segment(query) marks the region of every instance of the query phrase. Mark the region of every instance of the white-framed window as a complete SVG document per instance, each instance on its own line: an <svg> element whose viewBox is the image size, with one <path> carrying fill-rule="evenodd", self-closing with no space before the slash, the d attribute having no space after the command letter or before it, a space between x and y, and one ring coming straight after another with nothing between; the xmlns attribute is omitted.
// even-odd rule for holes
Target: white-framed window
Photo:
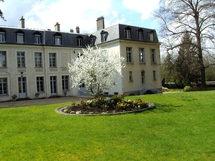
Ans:
<svg viewBox="0 0 215 161"><path fill-rule="evenodd" d="M132 82L133 80L132 71L129 71L129 82Z"/></svg>
<svg viewBox="0 0 215 161"><path fill-rule="evenodd" d="M42 67L42 53L40 52L35 52L35 67Z"/></svg>
<svg viewBox="0 0 215 161"><path fill-rule="evenodd" d="M54 37L55 43L55 45L61 45L61 36L56 36Z"/></svg>
<svg viewBox="0 0 215 161"><path fill-rule="evenodd" d="M17 52L17 67L21 68L25 68L25 52Z"/></svg>
<svg viewBox="0 0 215 161"><path fill-rule="evenodd" d="M138 30L138 40L143 40L143 31L142 30Z"/></svg>
<svg viewBox="0 0 215 161"><path fill-rule="evenodd" d="M7 78L0 78L0 95L7 95L8 93L8 92L7 85L8 87L7 82Z"/></svg>
<svg viewBox="0 0 215 161"><path fill-rule="evenodd" d="M108 32L102 31L101 34L101 42L103 42L107 41Z"/></svg>
<svg viewBox="0 0 215 161"><path fill-rule="evenodd" d="M41 35L39 34L35 34L34 37L34 44L41 44Z"/></svg>
<svg viewBox="0 0 215 161"><path fill-rule="evenodd" d="M90 38L90 46L94 46L95 44L96 38L97 37L93 36L91 37Z"/></svg>
<svg viewBox="0 0 215 161"><path fill-rule="evenodd" d="M24 33L17 33L17 43L24 43Z"/></svg>
<svg viewBox="0 0 215 161"><path fill-rule="evenodd" d="M144 84L145 82L145 71L143 69L141 72L141 83Z"/></svg>
<svg viewBox="0 0 215 161"><path fill-rule="evenodd" d="M5 32L0 32L0 43L4 43L6 41L5 36Z"/></svg>
<svg viewBox="0 0 215 161"><path fill-rule="evenodd" d="M132 48L130 47L126 47L126 61L129 63L133 62L132 61Z"/></svg>
<svg viewBox="0 0 215 161"><path fill-rule="evenodd" d="M36 77L37 93L38 92L44 92L44 77Z"/></svg>
<svg viewBox="0 0 215 161"><path fill-rule="evenodd" d="M51 95L56 95L57 93L57 77L55 76L50 76L50 83Z"/></svg>
<svg viewBox="0 0 215 161"><path fill-rule="evenodd" d="M131 29L129 28L127 28L124 30L125 34L125 38L127 39L131 39Z"/></svg>
<svg viewBox="0 0 215 161"><path fill-rule="evenodd" d="M155 49L151 49L150 51L151 55L151 61L152 63L156 63L156 54Z"/></svg>
<svg viewBox="0 0 215 161"><path fill-rule="evenodd" d="M153 74L153 80L156 80L156 71L154 69Z"/></svg>
<svg viewBox="0 0 215 161"><path fill-rule="evenodd" d="M152 30L149 34L149 37L150 41L154 41L154 32Z"/></svg>
<svg viewBox="0 0 215 161"><path fill-rule="evenodd" d="M145 63L145 57L144 48L139 48L139 62L141 63Z"/></svg>
<svg viewBox="0 0 215 161"><path fill-rule="evenodd" d="M83 38L82 37L78 37L76 38L77 44L77 46L83 46Z"/></svg>
<svg viewBox="0 0 215 161"><path fill-rule="evenodd" d="M0 51L0 68L6 68L7 64L6 63L6 51Z"/></svg>
<svg viewBox="0 0 215 161"><path fill-rule="evenodd" d="M65 90L69 90L69 76L62 76L62 90L64 91Z"/></svg>
<svg viewBox="0 0 215 161"><path fill-rule="evenodd" d="M56 53L49 53L49 67L57 67L56 58Z"/></svg>

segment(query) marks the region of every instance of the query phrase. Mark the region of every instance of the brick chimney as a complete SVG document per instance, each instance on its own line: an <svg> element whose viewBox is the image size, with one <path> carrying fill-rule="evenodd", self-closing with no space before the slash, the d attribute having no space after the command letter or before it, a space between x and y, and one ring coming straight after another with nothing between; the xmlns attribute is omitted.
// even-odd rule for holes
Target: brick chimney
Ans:
<svg viewBox="0 0 215 161"><path fill-rule="evenodd" d="M100 17L98 17L96 21L97 21L97 31L105 28L104 19L104 17L102 16Z"/></svg>
<svg viewBox="0 0 215 161"><path fill-rule="evenodd" d="M80 33L80 29L79 26L76 26L76 33Z"/></svg>
<svg viewBox="0 0 215 161"><path fill-rule="evenodd" d="M20 28L25 28L25 18L24 20L23 15L20 20Z"/></svg>
<svg viewBox="0 0 215 161"><path fill-rule="evenodd" d="M60 24L57 22L56 21L55 27L55 31L60 31Z"/></svg>

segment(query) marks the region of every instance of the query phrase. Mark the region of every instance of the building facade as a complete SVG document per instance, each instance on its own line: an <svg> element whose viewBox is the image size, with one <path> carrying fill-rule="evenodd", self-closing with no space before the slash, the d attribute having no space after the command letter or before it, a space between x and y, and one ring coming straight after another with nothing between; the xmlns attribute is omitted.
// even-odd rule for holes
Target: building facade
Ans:
<svg viewBox="0 0 215 161"><path fill-rule="evenodd" d="M97 45L103 48L107 48L114 52L118 53L126 59L126 67L122 69L122 78L116 80L116 86L103 92L109 95L125 93L126 94L134 94L143 93L149 90L154 90L156 93L161 91L161 78L159 42L155 30L148 29L126 25L119 24L106 28L104 26L104 18L100 16L97 20L97 31L89 35L80 33L80 28L76 26L76 32L71 31L69 32L60 32L60 23L55 23L55 31L47 30L26 29L23 16L20 20L20 27L15 28L11 27L0 26L0 101L5 101L10 100L15 97L19 99L32 98L52 97L68 95L66 96L76 96L82 94L79 88L71 88L70 76L67 70L67 63L76 58L79 52L88 45L93 46Z"/></svg>

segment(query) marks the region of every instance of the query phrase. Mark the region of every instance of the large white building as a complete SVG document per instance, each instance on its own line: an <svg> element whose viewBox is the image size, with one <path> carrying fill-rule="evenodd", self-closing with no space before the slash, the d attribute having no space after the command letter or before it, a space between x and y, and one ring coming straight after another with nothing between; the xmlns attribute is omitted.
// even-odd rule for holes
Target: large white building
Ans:
<svg viewBox="0 0 215 161"><path fill-rule="evenodd" d="M65 95L77 96L84 93L77 88L71 88L69 78L70 76L67 70L67 64L72 59L76 58L78 53L87 45L95 46L96 45L106 48L118 53L126 59L126 67L122 69L122 73L123 77L117 80L116 86L104 92L109 95L125 93L126 94L141 94L150 90L155 93L161 92L161 77L159 41L155 30L120 24L104 28L104 18L100 16L97 20L97 31L88 35L89 34L81 34L78 25L76 28L76 32L71 31L66 33L60 31L60 24L56 22L54 31L48 30L37 30L25 28L25 21L23 17L20 20L20 27L15 28L11 27L0 26L0 101L12 100L12 96L16 95L18 99L35 98L35 94L39 93L39 98L48 97L64 96Z"/></svg>

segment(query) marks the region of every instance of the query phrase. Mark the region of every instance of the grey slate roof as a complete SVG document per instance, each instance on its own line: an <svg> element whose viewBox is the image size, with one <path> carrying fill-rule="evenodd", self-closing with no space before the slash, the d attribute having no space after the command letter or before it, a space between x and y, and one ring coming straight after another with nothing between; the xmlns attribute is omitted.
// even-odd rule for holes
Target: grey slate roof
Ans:
<svg viewBox="0 0 215 161"><path fill-rule="evenodd" d="M74 33L69 33L57 31L41 30L37 30L29 29L4 27L0 26L0 32L5 32L6 37L6 41L5 44L18 44L16 40L16 32L20 32L24 33L24 43L21 45L37 45L52 46L73 47L82 47L82 48L90 44L90 39L93 35L95 38L95 45L108 42L115 40L127 40L132 41L147 42L158 43L158 39L157 36L156 31L152 29L148 29L134 26L120 24L116 24L107 28L99 30L95 32L90 35L86 34ZM34 44L34 35L36 34L40 34L42 39L42 44ZM55 45L54 40L54 36L57 35L61 35L62 44L60 45ZM105 42L101 42L101 35L102 31L107 33L107 38ZM125 28L130 29L131 33L131 38L127 39L125 35ZM77 37L80 37L80 35L83 39L83 45L81 46L77 46ZM138 30L142 31L144 36L142 40L138 40ZM150 41L149 36L150 31L154 33L154 41Z"/></svg>

